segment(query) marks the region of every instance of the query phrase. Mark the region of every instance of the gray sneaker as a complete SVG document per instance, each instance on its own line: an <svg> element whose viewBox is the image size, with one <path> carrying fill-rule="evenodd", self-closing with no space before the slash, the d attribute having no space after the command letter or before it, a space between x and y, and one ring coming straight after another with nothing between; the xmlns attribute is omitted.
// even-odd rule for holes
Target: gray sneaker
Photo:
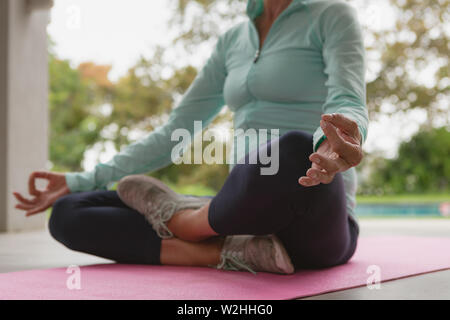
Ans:
<svg viewBox="0 0 450 320"><path fill-rule="evenodd" d="M160 180L144 175L130 175L121 179L117 187L117 192L120 199L128 206L136 210L145 216L146 220L150 223L159 236L164 239L173 238L173 233L167 228L167 222L172 218L173 214L181 210L190 209L198 209L207 204L212 199L205 197L196 197L180 195L172 190Z"/></svg>
<svg viewBox="0 0 450 320"><path fill-rule="evenodd" d="M217 269L230 270L246 270L255 274L257 271L284 274L291 274L295 272L292 262L286 250L280 240L274 235L257 236L251 235L234 235L232 236L226 236L224 244L221 254L221 262L216 266L211 266Z"/></svg>

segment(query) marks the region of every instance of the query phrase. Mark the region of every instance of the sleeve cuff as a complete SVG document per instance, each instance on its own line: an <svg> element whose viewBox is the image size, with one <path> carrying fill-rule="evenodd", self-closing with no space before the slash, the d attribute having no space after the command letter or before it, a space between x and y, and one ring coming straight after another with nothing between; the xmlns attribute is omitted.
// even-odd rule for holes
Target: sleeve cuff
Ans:
<svg viewBox="0 0 450 320"><path fill-rule="evenodd" d="M315 153L323 141L327 138L325 135L322 135L322 136L317 142L314 147L314 151Z"/></svg>
<svg viewBox="0 0 450 320"><path fill-rule="evenodd" d="M93 174L90 172L66 172L65 175L66 183L71 192L78 192L87 191L95 189L95 184L93 181Z"/></svg>
<svg viewBox="0 0 450 320"><path fill-rule="evenodd" d="M321 127L319 126L313 134L313 152L316 152L321 143L326 139L326 137Z"/></svg>

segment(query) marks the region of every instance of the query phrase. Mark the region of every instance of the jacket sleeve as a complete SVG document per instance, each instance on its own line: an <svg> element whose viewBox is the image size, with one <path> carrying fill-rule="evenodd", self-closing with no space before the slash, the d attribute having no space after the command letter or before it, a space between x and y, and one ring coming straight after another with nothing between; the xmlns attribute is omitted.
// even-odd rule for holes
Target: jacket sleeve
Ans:
<svg viewBox="0 0 450 320"><path fill-rule="evenodd" d="M65 173L66 181L71 192L87 191L98 189L107 189L108 184L118 180L126 175L142 173L156 170L170 164L172 149L180 141L172 141L171 136L174 129L186 129L192 134L199 133L194 131L194 121L202 121L204 129L217 115L224 105L223 89L226 76L224 39L222 35L217 42L214 51L189 88L176 108L171 112L168 122L155 130L142 139L129 145L117 154L109 161L105 163L98 163L93 171Z"/></svg>
<svg viewBox="0 0 450 320"><path fill-rule="evenodd" d="M334 113L339 113L357 122L361 137L361 144L366 140L368 128L368 114L366 106L365 68L366 66L364 45L361 28L357 16L356 10L349 5L343 2L335 2L326 8L322 13L319 22L319 34L325 66L324 71L328 78L325 84L327 88L327 97L325 102L322 107L322 112L327 114ZM316 151L321 142L326 138L320 126L319 126L313 134L313 143L314 151Z"/></svg>

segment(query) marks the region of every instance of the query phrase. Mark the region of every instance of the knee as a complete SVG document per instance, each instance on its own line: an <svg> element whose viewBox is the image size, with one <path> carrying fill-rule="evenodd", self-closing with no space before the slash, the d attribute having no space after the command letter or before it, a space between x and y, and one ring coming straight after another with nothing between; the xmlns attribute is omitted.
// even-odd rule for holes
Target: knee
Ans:
<svg viewBox="0 0 450 320"><path fill-rule="evenodd" d="M73 240L77 234L79 235L80 230L76 230L78 224L76 221L77 216L74 211L76 200L73 195L69 194L58 199L53 205L51 215L48 224L48 228L51 235L54 239L68 247L71 248L73 247Z"/></svg>
<svg viewBox="0 0 450 320"><path fill-rule="evenodd" d="M327 249L329 250L325 249L321 250L309 255L305 258L303 262L306 262L308 268L317 269L329 268L332 267L344 264L352 257L349 255L350 249L346 247L337 247L330 250L331 246Z"/></svg>
<svg viewBox="0 0 450 320"><path fill-rule="evenodd" d="M59 241L62 227L65 223L64 222L65 215L64 213L68 210L70 202L69 196L63 196L56 200L52 207L50 218L48 224L48 228L50 233L55 239Z"/></svg>
<svg viewBox="0 0 450 320"><path fill-rule="evenodd" d="M310 145L310 143L312 147L312 135L306 132L298 130L295 130L287 132L280 137L280 141L284 142L285 144L300 145Z"/></svg>
<svg viewBox="0 0 450 320"><path fill-rule="evenodd" d="M308 154L312 153L313 142L313 138L311 134L299 130L295 130L286 133L280 137L280 150L283 149L296 150L302 153L308 153Z"/></svg>

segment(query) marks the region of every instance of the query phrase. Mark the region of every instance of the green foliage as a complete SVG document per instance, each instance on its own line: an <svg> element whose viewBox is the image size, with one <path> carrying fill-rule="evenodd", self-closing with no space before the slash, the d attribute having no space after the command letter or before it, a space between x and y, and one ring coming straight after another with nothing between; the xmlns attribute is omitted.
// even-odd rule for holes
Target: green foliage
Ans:
<svg viewBox="0 0 450 320"><path fill-rule="evenodd" d="M202 195L202 192L207 192L203 195L211 195L211 191L215 193L220 190L228 175L229 171L229 166L226 164L181 164L177 165L173 164L169 166L152 173L151 175L171 185L176 185L184 191L181 193L186 193L195 194L188 192L191 189L183 189L188 186L197 186L202 185L205 189L194 195ZM208 144L204 143L202 153ZM193 148L190 149L193 153ZM225 145L223 147L225 150Z"/></svg>
<svg viewBox="0 0 450 320"><path fill-rule="evenodd" d="M190 52L194 52L197 47L204 42L212 38L216 38L228 27L230 27L243 19L245 10L246 1L240 0L218 0L214 1L208 0L171 0L174 4L176 9L170 22L170 26L179 30L179 35L175 40L175 42L181 41L185 49Z"/></svg>
<svg viewBox="0 0 450 320"><path fill-rule="evenodd" d="M391 113L415 109L421 109L427 112L427 126L431 128L436 120L442 117L448 117L448 103L450 91L448 68L449 62L449 35L448 31L450 14L450 1L446 0L389 0L397 13L396 25L394 29L375 32L368 30L373 40L373 45L368 47L367 51L377 51L381 56L378 76L367 85L368 105L372 120L382 113L389 113L381 110L381 106L386 103L393 105ZM430 78L429 83L424 83L418 74L433 65L436 67Z"/></svg>
<svg viewBox="0 0 450 320"><path fill-rule="evenodd" d="M182 184L172 185L168 185L176 192L181 194L197 196L212 196L216 195L216 190L212 189L200 184L196 184L184 185Z"/></svg>
<svg viewBox="0 0 450 320"><path fill-rule="evenodd" d="M406 194L384 195L381 196L377 195L363 195L357 196L357 203L360 204L366 203L367 204L372 204L381 203L385 204L406 203L433 203L450 202L450 193L427 193L425 194Z"/></svg>
<svg viewBox="0 0 450 320"><path fill-rule="evenodd" d="M95 89L89 85L88 81L83 80L79 71L71 67L68 61L60 60L53 55L49 54L49 67L50 87L49 98L50 120L50 161L54 164L52 170L57 171L76 171L81 170L81 162L83 158L85 150L99 139L99 135L101 128L101 120L91 112L91 107L95 100Z"/></svg>
<svg viewBox="0 0 450 320"><path fill-rule="evenodd" d="M435 129L423 129L413 136L410 141L404 142L399 146L398 156L394 159L380 161L376 170L373 170L372 176L369 181L372 188L372 193L387 194L418 193L435 192L450 192L450 132L446 127Z"/></svg>
<svg viewBox="0 0 450 320"><path fill-rule="evenodd" d="M115 86L111 101L113 109L110 119L111 122L117 124L119 129L116 137L112 139L115 143L118 150L123 145L129 144L128 134L129 130L139 126L143 130L150 132L157 126L163 124L156 118L152 123L151 118L159 117L163 114L169 112L173 102L171 93L164 86L163 80L152 80L150 75L147 72L146 65L148 61L142 59L137 65L129 70L127 75L118 80ZM124 128L128 130L121 130Z"/></svg>

